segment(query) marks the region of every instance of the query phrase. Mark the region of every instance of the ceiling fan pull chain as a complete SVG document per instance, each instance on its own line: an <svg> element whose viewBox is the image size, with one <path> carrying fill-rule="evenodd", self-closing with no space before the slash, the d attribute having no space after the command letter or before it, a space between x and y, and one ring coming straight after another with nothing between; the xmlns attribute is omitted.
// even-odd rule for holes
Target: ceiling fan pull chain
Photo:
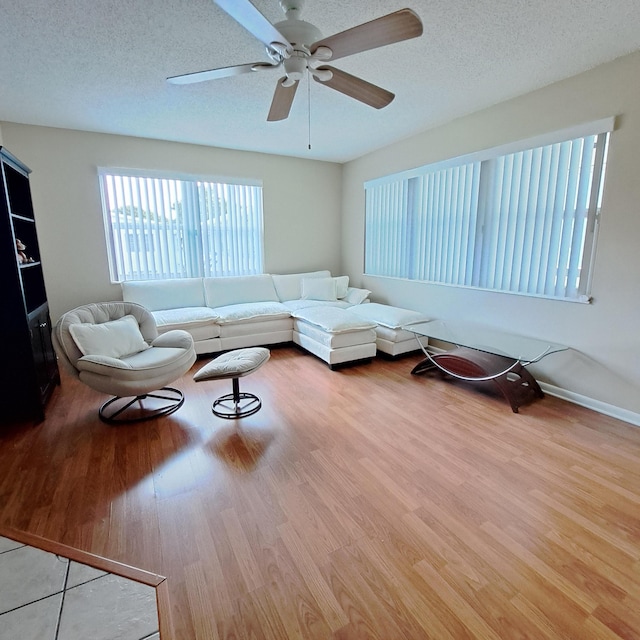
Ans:
<svg viewBox="0 0 640 640"><path fill-rule="evenodd" d="M311 101L310 96L311 78L311 74L307 74L308 99L308 150L311 151Z"/></svg>

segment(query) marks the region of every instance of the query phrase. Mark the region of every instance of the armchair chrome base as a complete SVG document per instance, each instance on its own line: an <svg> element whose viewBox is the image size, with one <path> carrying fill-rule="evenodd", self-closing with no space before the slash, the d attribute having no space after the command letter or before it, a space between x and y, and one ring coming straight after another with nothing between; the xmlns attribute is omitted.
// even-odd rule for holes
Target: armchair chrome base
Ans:
<svg viewBox="0 0 640 640"><path fill-rule="evenodd" d="M180 390L170 387L164 387L156 391L133 397L129 399L116 396L105 402L99 409L99 416L102 421L111 424L130 423L141 422L168 415L174 412L184 404L184 395ZM151 406L143 406L142 401L146 399L160 400L160 403L153 402ZM132 408L137 401L140 407ZM117 402L124 400L124 404Z"/></svg>

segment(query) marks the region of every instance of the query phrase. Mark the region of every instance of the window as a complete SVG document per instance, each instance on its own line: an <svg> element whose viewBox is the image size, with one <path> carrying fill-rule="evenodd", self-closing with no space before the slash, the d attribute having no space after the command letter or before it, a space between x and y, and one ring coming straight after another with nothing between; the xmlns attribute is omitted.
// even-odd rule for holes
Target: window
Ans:
<svg viewBox="0 0 640 640"><path fill-rule="evenodd" d="M564 132L576 137L551 136L556 140L539 139L536 147L532 141L431 165L366 183L365 273L445 284L571 300L588 301L606 160L609 131L613 129L613 118Z"/></svg>
<svg viewBox="0 0 640 640"><path fill-rule="evenodd" d="M263 228L262 187L255 184L214 182L191 178L180 179L134 174L124 171L100 169L99 174L111 278L113 282L181 277L249 275L263 272Z"/></svg>

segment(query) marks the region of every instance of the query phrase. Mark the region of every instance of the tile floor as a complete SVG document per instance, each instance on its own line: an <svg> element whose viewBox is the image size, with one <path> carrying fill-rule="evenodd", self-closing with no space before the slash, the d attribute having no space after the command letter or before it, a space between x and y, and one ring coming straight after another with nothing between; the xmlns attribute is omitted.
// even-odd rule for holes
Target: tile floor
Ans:
<svg viewBox="0 0 640 640"><path fill-rule="evenodd" d="M28 546L0 536L0 640L160 640L155 588L149 586Z"/></svg>

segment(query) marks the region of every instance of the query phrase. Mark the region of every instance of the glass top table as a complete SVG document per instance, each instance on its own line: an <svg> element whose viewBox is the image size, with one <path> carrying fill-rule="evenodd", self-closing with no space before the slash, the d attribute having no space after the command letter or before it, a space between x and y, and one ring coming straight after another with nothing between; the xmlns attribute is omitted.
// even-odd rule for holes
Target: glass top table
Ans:
<svg viewBox="0 0 640 640"><path fill-rule="evenodd" d="M472 382L494 382L511 405L513 411L517 413L519 406L536 398L543 398L543 393L537 382L525 367L540 360L545 356L567 350L567 346L539 339L523 336L470 323L432 320L404 326L405 330L413 333L426 358L413 368L412 374L418 374L437 369L444 375ZM428 338L454 345L453 349L435 355L428 352L421 338Z"/></svg>
<svg viewBox="0 0 640 640"><path fill-rule="evenodd" d="M440 320L431 320L406 326L402 328L417 335L453 344L507 357L518 361L524 365L530 364L538 361L549 354L567 350L567 346L534 338L514 334L475 324L459 322L451 322Z"/></svg>

